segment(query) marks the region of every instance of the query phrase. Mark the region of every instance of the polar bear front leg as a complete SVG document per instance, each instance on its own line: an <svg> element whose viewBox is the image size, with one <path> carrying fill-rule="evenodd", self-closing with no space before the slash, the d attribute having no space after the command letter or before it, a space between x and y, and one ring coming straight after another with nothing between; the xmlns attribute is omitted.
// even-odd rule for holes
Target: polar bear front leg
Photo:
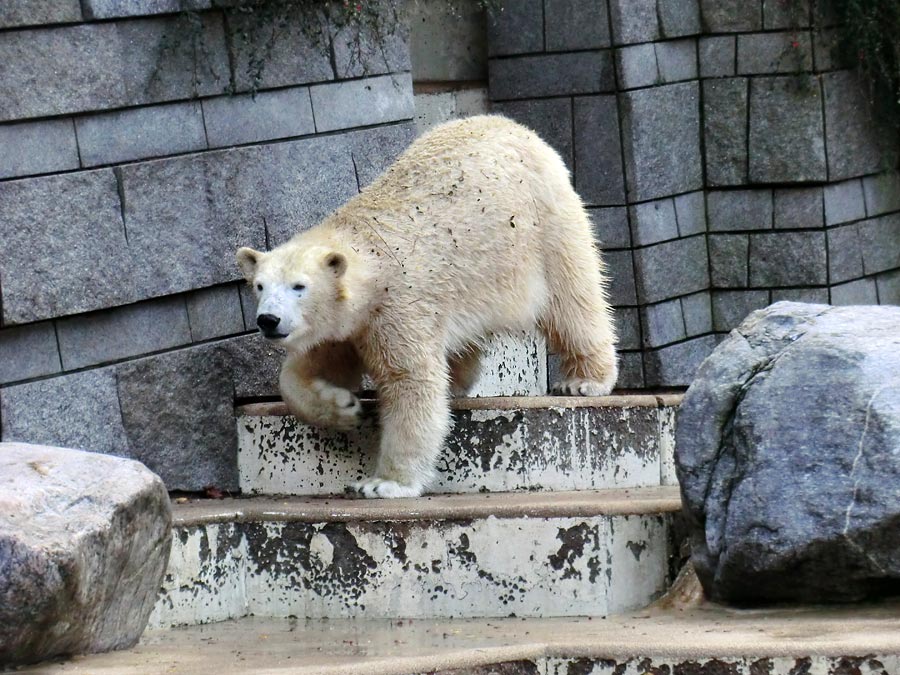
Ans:
<svg viewBox="0 0 900 675"><path fill-rule="evenodd" d="M302 354L289 354L282 366L279 381L279 386L282 397L292 414L306 423L321 427L347 431L357 427L361 421L362 405L350 388L360 384L362 373L361 363L353 347L344 343L327 343Z"/></svg>
<svg viewBox="0 0 900 675"><path fill-rule="evenodd" d="M366 497L379 498L419 497L434 477L436 460L450 427L450 413L447 389L446 359L442 355L400 377L378 382L381 429L380 450L374 475L353 485L352 490Z"/></svg>

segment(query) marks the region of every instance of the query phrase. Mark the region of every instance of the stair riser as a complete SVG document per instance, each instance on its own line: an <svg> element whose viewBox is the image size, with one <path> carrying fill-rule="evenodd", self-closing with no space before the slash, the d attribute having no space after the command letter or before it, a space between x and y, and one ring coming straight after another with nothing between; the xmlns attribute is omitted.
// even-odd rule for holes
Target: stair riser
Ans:
<svg viewBox="0 0 900 675"><path fill-rule="evenodd" d="M218 524L184 527L177 530L163 591L151 618L151 626L189 625L246 616L317 618L405 618L604 615L642 607L663 592L667 584L670 515L635 515L561 518L490 518L465 521L360 522L320 524L300 522Z"/></svg>
<svg viewBox="0 0 900 675"><path fill-rule="evenodd" d="M438 476L430 491L438 493L578 490L675 484L672 452L674 433L674 407L572 408L540 408L517 410L455 410L454 425L438 464ZM332 494L341 492L346 485L371 474L377 452L378 433L373 422L350 434L324 431L303 424L288 416L239 416L238 421L240 486L244 494Z"/></svg>

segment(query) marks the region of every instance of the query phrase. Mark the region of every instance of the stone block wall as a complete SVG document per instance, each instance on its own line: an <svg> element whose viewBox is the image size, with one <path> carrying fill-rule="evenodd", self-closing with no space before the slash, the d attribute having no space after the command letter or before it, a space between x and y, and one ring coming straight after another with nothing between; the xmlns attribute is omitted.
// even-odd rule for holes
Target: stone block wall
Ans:
<svg viewBox="0 0 900 675"><path fill-rule="evenodd" d="M696 368L721 337L753 310L782 299L849 304L900 303L900 186L896 138L873 117L857 75L834 55L837 30L827 14L803 0L520 0L506 3L489 23L489 90L493 108L534 128L563 155L573 173L574 184L589 209L610 270L622 351L622 387L682 386L689 384Z"/></svg>
<svg viewBox="0 0 900 675"><path fill-rule="evenodd" d="M1 438L77 447L136 458L161 475L170 489L199 490L211 485L230 490L237 486L234 402L243 398L274 395L279 355L255 336L255 308L233 260L238 245L269 249L317 221L368 183L411 141L415 133L408 32L399 0L381 0L382 37L330 20L324 13L267 22L207 0L15 0L0 3L0 416ZM261 39L270 56L261 73L253 67ZM199 10L187 16L176 11L185 7Z"/></svg>

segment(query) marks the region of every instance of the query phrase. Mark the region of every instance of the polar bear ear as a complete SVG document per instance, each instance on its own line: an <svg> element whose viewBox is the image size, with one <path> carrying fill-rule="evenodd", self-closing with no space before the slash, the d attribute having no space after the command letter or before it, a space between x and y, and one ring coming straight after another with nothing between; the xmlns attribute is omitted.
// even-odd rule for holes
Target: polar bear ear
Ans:
<svg viewBox="0 0 900 675"><path fill-rule="evenodd" d="M238 249L236 256L238 266L247 281L252 281L255 276L257 266L260 258L265 254L247 247L243 247Z"/></svg>
<svg viewBox="0 0 900 675"><path fill-rule="evenodd" d="M333 272L336 277L341 277L345 272L347 268L347 258L341 253L334 251L332 251L325 256L324 261L325 265Z"/></svg>

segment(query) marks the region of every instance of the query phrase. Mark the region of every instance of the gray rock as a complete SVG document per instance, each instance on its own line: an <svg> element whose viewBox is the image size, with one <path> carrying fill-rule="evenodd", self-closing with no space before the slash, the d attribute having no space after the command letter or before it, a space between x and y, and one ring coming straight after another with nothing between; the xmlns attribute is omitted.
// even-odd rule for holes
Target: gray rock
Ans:
<svg viewBox="0 0 900 675"><path fill-rule="evenodd" d="M900 174L896 171L890 171L873 176L869 176L863 179L863 185L867 215L871 217L894 211L900 210Z"/></svg>
<svg viewBox="0 0 900 675"><path fill-rule="evenodd" d="M621 48L616 51L616 57L619 86L623 89L628 89L655 85L660 83L660 75L657 60L657 55L654 43L645 43Z"/></svg>
<svg viewBox="0 0 900 675"><path fill-rule="evenodd" d="M637 300L635 280L635 271L631 250L606 251L603 257L608 269L608 277L610 281L609 290L609 299L611 304L616 307L625 306L632 306L637 304Z"/></svg>
<svg viewBox="0 0 900 675"><path fill-rule="evenodd" d="M79 147L83 164L88 167L201 150L205 150L207 146L203 115L199 101L144 107L108 113L78 117L76 121Z"/></svg>
<svg viewBox="0 0 900 675"><path fill-rule="evenodd" d="M0 515L0 576L3 580L3 601L0 605L0 661L7 664L36 662L53 656L98 652L131 647L138 641L153 608L166 568L171 544L171 515L168 495L160 479L138 463L87 452L5 442L0 445L0 500L5 505Z"/></svg>
<svg viewBox="0 0 900 675"><path fill-rule="evenodd" d="M488 19L488 48L490 56L497 56L541 52L544 46L543 15L543 0L517 0L516 2L506 3L499 7L491 7Z"/></svg>
<svg viewBox="0 0 900 675"><path fill-rule="evenodd" d="M707 182L713 186L746 184L747 180L748 149L747 144L748 82L746 77L703 81L704 147Z"/></svg>
<svg viewBox="0 0 900 675"><path fill-rule="evenodd" d="M588 212L592 223L596 241L602 249L627 248L631 246L631 238L627 211L625 207L612 207L610 208L589 208Z"/></svg>
<svg viewBox="0 0 900 675"><path fill-rule="evenodd" d="M121 406L121 421L133 456L159 474L169 490L202 491L207 485L230 491L237 488L237 445L234 412L234 389L228 356L221 347L211 344L162 354L116 365L117 391Z"/></svg>
<svg viewBox="0 0 900 675"><path fill-rule="evenodd" d="M900 268L900 213L896 213L865 221L859 224L860 237L862 245L864 268L867 275Z"/></svg>
<svg viewBox="0 0 900 675"><path fill-rule="evenodd" d="M661 82L668 83L698 78L697 49L697 40L689 39L687 40L677 40L655 43L656 58L659 66Z"/></svg>
<svg viewBox="0 0 900 675"><path fill-rule="evenodd" d="M705 192L698 191L677 196L674 201L679 234L683 237L706 232L707 228Z"/></svg>
<svg viewBox="0 0 900 675"><path fill-rule="evenodd" d="M210 98L202 101L203 115L209 146L213 148L312 134L315 130L310 94L308 87L293 87L279 90L259 92L255 95L241 95Z"/></svg>
<svg viewBox="0 0 900 675"><path fill-rule="evenodd" d="M657 0L657 10L659 17L662 37L670 38L697 34L701 32L700 10L698 0Z"/></svg>
<svg viewBox="0 0 900 675"><path fill-rule="evenodd" d="M848 283L832 286L830 291L831 303L836 306L869 305L878 305L879 301L876 282L875 278L861 278Z"/></svg>
<svg viewBox="0 0 900 675"><path fill-rule="evenodd" d="M704 30L709 33L754 31L762 29L762 8L761 3L755 1L739 0L700 0L702 22Z"/></svg>
<svg viewBox="0 0 900 675"><path fill-rule="evenodd" d="M740 231L766 229L771 229L773 224L773 201L772 192L766 189L710 191L707 196L708 221L710 231Z"/></svg>
<svg viewBox="0 0 900 675"><path fill-rule="evenodd" d="M685 339L686 332L681 303L679 298L641 308L641 316L643 343L644 347L658 347Z"/></svg>
<svg viewBox="0 0 900 675"><path fill-rule="evenodd" d="M590 205L615 205L625 203L625 190L622 166L621 144L618 120L618 108L615 96L575 97L574 111L575 187L584 202Z"/></svg>
<svg viewBox="0 0 900 675"><path fill-rule="evenodd" d="M634 243L640 246L653 244L672 239L678 238L679 234L675 205L673 199L665 199L633 205L629 207Z"/></svg>
<svg viewBox="0 0 900 675"><path fill-rule="evenodd" d="M766 307L770 302L768 290L740 290L736 291L715 291L712 296L712 304L713 326L717 332L728 332L739 325L752 311Z"/></svg>
<svg viewBox="0 0 900 675"><path fill-rule="evenodd" d="M824 223L823 208L823 190L820 186L811 188L779 189L774 190L774 228L779 229L809 229L822 227Z"/></svg>
<svg viewBox="0 0 900 675"><path fill-rule="evenodd" d="M701 367L679 410L676 437L676 465L693 545L691 559L710 598L737 603L848 601L882 597L900 582L900 493L900 463L896 451L900 438L900 409L897 373L900 369L900 309L891 307L830 308L826 306L779 303L750 316Z"/></svg>
<svg viewBox="0 0 900 675"><path fill-rule="evenodd" d="M702 183L702 169L700 147L699 89L696 82L669 85L624 93L621 98L625 164L629 196L631 200L642 201L698 189Z"/></svg>
<svg viewBox="0 0 900 675"><path fill-rule="evenodd" d="M708 259L705 237L697 236L662 243L634 250L636 284L640 303L653 303L670 298L706 290L709 282Z"/></svg>
<svg viewBox="0 0 900 675"><path fill-rule="evenodd" d="M848 181L826 185L824 189L824 201L825 223L829 226L865 218L866 212L866 205L862 181L855 179Z"/></svg>
<svg viewBox="0 0 900 675"><path fill-rule="evenodd" d="M735 60L736 40L735 36L713 36L700 38L699 47L700 75L705 78L711 77L735 76Z"/></svg>
<svg viewBox="0 0 900 675"><path fill-rule="evenodd" d="M657 4L655 0L609 0L614 43L620 45L654 41L660 37L660 28L658 23Z"/></svg>
<svg viewBox="0 0 900 675"><path fill-rule="evenodd" d="M716 235L710 234L708 240L710 263L711 283L714 288L745 288L748 284L748 268L749 236L745 234L736 234Z"/></svg>
<svg viewBox="0 0 900 675"><path fill-rule="evenodd" d="M489 81L491 100L521 99L565 95L577 95L610 92L615 89L613 63L609 50L526 56L503 59L491 59L489 63Z"/></svg>
<svg viewBox="0 0 900 675"><path fill-rule="evenodd" d="M544 0L544 26L547 51L565 51L603 48L610 46L609 23L606 3L589 0Z"/></svg>
<svg viewBox="0 0 900 675"><path fill-rule="evenodd" d="M859 235L859 227L855 224L835 228L827 230L829 282L838 283L863 276L864 272L861 241Z"/></svg>
<svg viewBox="0 0 900 675"><path fill-rule="evenodd" d="M492 105L493 112L505 115L533 130L561 155L570 171L573 167L572 105L569 99L557 98L540 100L502 102Z"/></svg>
<svg viewBox="0 0 900 675"><path fill-rule="evenodd" d="M79 315L58 320L56 324L61 358L64 369L71 370L180 346L191 343L190 325L184 297L175 296L143 302L99 312Z"/></svg>
<svg viewBox="0 0 900 675"><path fill-rule="evenodd" d="M41 322L18 327L13 327L0 330L0 384L53 374L61 371L61 364L53 322Z"/></svg>
<svg viewBox="0 0 900 675"><path fill-rule="evenodd" d="M321 132L393 122L410 119L415 115L411 75L405 74L375 77L349 81L317 85L310 88L316 131Z"/></svg>
<svg viewBox="0 0 900 675"><path fill-rule="evenodd" d="M56 23L77 22L82 20L80 0L5 0L0 7L0 28L6 28Z"/></svg>
<svg viewBox="0 0 900 675"><path fill-rule="evenodd" d="M712 311L710 294L707 290L703 292L682 297L681 301L686 332L688 337L693 337L707 333L712 330Z"/></svg>
<svg viewBox="0 0 900 675"><path fill-rule="evenodd" d="M750 238L749 267L749 286L767 288L785 286L821 285L827 283L827 259L825 233L812 231L786 232L752 234Z"/></svg>
<svg viewBox="0 0 900 675"><path fill-rule="evenodd" d="M80 165L74 126L71 118L36 122L27 122L0 126L0 148L3 148L3 161L0 165L0 178L9 178L77 169Z"/></svg>
<svg viewBox="0 0 900 675"><path fill-rule="evenodd" d="M705 358L712 352L716 345L716 335L707 335L644 353L645 386L651 387L658 386L686 386L691 383L697 370Z"/></svg>
<svg viewBox="0 0 900 675"><path fill-rule="evenodd" d="M812 70L813 63L812 46L809 33L780 32L737 35L737 74L742 75L778 73L792 73Z"/></svg>
<svg viewBox="0 0 900 675"><path fill-rule="evenodd" d="M111 169L5 182L0 183L0 201L3 205L4 217L0 222L0 275L3 285L3 323L22 323L97 309L141 299L141 263L135 259L126 239L120 208L116 177ZM154 239L154 256L159 252L158 239ZM172 193L169 185L166 198Z"/></svg>
<svg viewBox="0 0 900 675"><path fill-rule="evenodd" d="M825 144L825 133L819 85L815 75L790 77L752 78L750 90L749 174L750 182L781 183L812 181L823 181L827 178Z"/></svg>
<svg viewBox="0 0 900 675"><path fill-rule="evenodd" d="M195 291L187 296L186 301L191 337L195 342L242 332L245 328L242 311L242 306L238 285L229 284Z"/></svg>

